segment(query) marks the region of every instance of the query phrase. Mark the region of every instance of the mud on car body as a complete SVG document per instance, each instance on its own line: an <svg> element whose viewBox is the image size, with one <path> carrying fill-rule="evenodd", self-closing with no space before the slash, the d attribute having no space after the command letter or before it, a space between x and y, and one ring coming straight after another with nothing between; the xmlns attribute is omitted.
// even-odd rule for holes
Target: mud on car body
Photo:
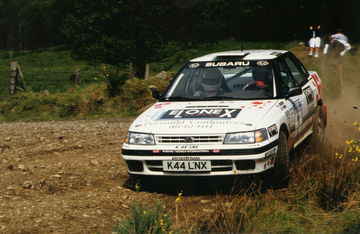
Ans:
<svg viewBox="0 0 360 234"><path fill-rule="evenodd" d="M214 176L262 173L272 168L276 181L288 178L289 151L296 147L311 134L314 141L321 141L326 123L326 107L321 100L321 80L316 72L307 70L291 52L276 50L244 50L215 53L190 60L177 74L163 93L153 89L153 96L157 98L158 102L141 114L130 126L127 138L122 147L122 157L125 161L130 175L185 176Z"/></svg>

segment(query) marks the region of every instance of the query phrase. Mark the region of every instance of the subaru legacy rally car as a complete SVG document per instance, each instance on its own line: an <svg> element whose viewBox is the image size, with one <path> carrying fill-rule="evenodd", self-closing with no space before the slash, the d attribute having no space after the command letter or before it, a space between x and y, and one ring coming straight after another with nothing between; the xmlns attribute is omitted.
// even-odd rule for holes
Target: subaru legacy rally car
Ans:
<svg viewBox="0 0 360 234"><path fill-rule="evenodd" d="M291 52L279 50L243 50L214 53L190 60L177 74L163 93L153 88L153 96L159 100L138 117L130 126L127 138L122 147L122 156L126 163L130 175L183 176L211 176L250 174L261 173L272 168L276 181L288 178L289 151L296 147L309 136L316 141L322 140L326 123L326 108L321 99L321 80L316 72L308 71Z"/></svg>

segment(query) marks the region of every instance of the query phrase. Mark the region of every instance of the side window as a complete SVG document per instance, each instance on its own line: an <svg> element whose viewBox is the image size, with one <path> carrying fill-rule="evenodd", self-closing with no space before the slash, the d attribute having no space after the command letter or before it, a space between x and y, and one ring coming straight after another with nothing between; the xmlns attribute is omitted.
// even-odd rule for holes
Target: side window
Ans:
<svg viewBox="0 0 360 234"><path fill-rule="evenodd" d="M293 55L291 57L292 61L294 61L294 62L299 68L303 73L306 78L309 77L309 74L307 70L301 62Z"/></svg>
<svg viewBox="0 0 360 234"><path fill-rule="evenodd" d="M279 64L279 68L281 76L282 83L287 87L285 88L292 88L296 86L296 85L291 76L284 62L282 61L280 61Z"/></svg>
<svg viewBox="0 0 360 234"><path fill-rule="evenodd" d="M305 75L302 70L300 70L292 60L288 57L287 56L284 60L287 65L289 68L291 73L297 84L301 85L307 81L307 77Z"/></svg>

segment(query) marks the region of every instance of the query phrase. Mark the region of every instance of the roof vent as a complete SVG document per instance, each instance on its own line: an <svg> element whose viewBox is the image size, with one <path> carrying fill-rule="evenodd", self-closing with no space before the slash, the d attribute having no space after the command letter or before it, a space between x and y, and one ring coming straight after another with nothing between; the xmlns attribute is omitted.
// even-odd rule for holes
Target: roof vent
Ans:
<svg viewBox="0 0 360 234"><path fill-rule="evenodd" d="M222 60L220 61L229 60L240 60L245 59L243 58L249 54L250 53L246 53L242 55L232 55L234 56L228 55L223 55L217 56L215 57L215 61L217 61Z"/></svg>

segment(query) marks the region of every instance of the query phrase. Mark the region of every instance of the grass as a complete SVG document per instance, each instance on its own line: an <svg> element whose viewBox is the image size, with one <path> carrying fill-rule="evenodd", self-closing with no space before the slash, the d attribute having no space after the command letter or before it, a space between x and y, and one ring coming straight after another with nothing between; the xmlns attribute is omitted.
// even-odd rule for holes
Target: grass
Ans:
<svg viewBox="0 0 360 234"><path fill-rule="evenodd" d="M165 206L159 201L155 207L149 207L139 204L134 204L131 208L129 217L125 220L120 221L113 229L114 232L119 233L150 233L154 234L169 233L171 228L170 215L169 211L165 209Z"/></svg>
<svg viewBox="0 0 360 234"><path fill-rule="evenodd" d="M72 58L70 52L61 47L55 47L40 51L26 51L12 52L0 51L0 100L8 99L9 72L10 62L17 61L19 65L26 84L29 89L34 92L42 92L46 90L51 93L64 92L75 85L72 79L72 76L78 68L80 69L81 83L84 85L100 81L98 76L100 65L91 65L85 61L79 61Z"/></svg>

